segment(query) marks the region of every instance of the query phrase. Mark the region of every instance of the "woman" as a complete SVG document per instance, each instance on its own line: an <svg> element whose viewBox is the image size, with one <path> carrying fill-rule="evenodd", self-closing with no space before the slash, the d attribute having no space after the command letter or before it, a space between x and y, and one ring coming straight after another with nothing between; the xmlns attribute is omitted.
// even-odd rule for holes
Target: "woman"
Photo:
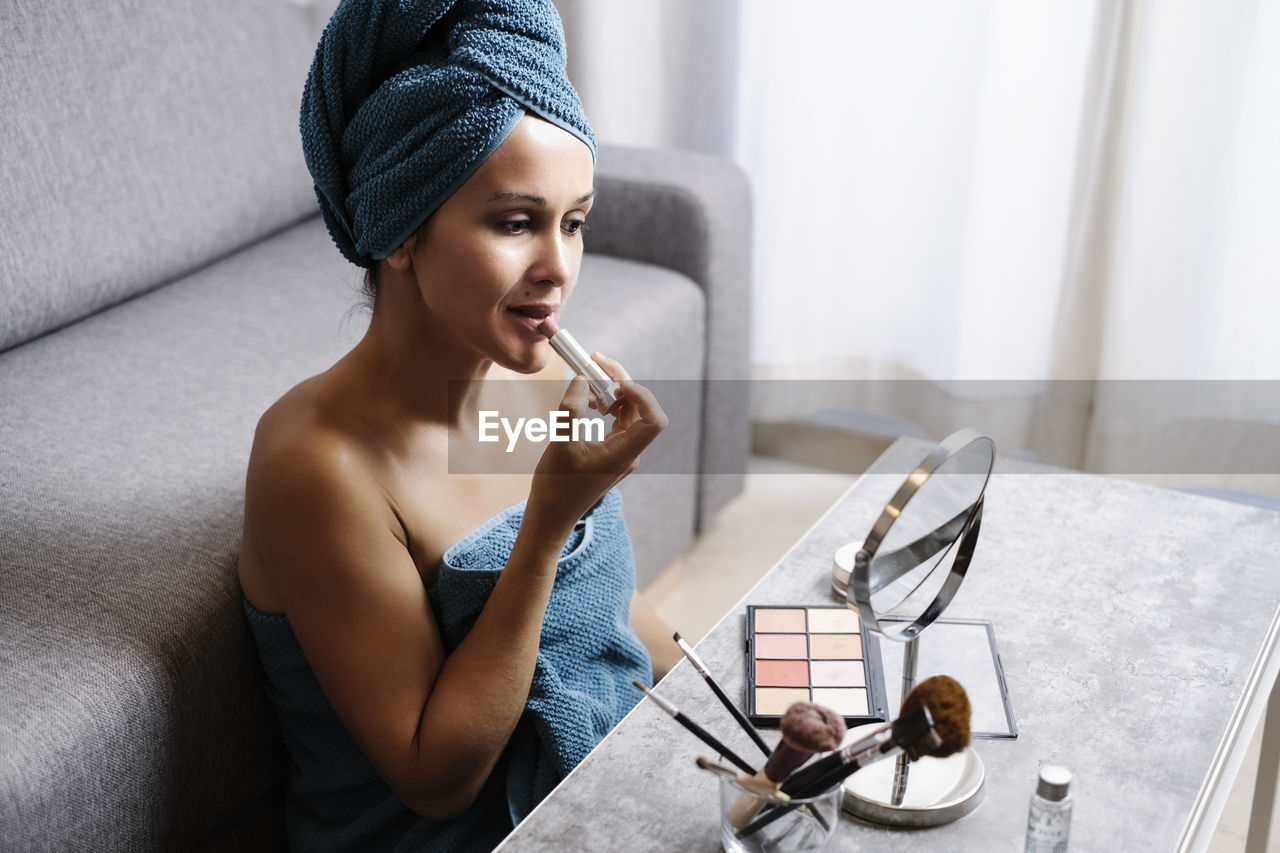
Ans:
<svg viewBox="0 0 1280 853"><path fill-rule="evenodd" d="M475 441L483 382L496 366L525 375L540 371L555 358L540 328L544 317L556 319L575 286L582 252L582 229L593 200L594 139L563 71L563 36L551 2L364 2L340 5L320 43L303 102L304 145L326 222L344 255L368 269L375 304L368 333L337 365L290 390L260 419L250 462L239 573L249 617L290 755L288 830L295 850L486 849L497 843L638 698L629 679L656 676L673 660L669 632L634 593L634 569L614 487L667 424L657 400L613 359L596 359L621 384L623 399L605 441L548 443L534 471L524 475L451 476L451 454ZM588 416L587 384L576 376L559 404L574 417ZM656 673L637 634L654 650Z"/></svg>

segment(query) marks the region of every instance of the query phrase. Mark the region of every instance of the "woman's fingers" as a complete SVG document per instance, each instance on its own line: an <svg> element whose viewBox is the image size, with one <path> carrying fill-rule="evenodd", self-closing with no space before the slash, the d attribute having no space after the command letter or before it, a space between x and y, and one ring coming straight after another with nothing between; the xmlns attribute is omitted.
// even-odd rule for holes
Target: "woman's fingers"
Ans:
<svg viewBox="0 0 1280 853"><path fill-rule="evenodd" d="M626 398L630 408L636 413L637 419L657 428L659 432L668 425L668 419L653 393L646 387L629 379L620 382L622 391Z"/></svg>
<svg viewBox="0 0 1280 853"><path fill-rule="evenodd" d="M598 352L593 352L591 355L592 359L600 365L610 377L618 381L625 380L631 380L631 376L620 363Z"/></svg>
<svg viewBox="0 0 1280 853"><path fill-rule="evenodd" d="M628 405L624 396L622 404L617 408L616 417L617 421L622 429L628 429L632 427L638 417L634 406Z"/></svg>
<svg viewBox="0 0 1280 853"><path fill-rule="evenodd" d="M614 411L615 421L607 439L609 443L617 445L617 450L628 455L636 456L668 426L668 419L653 393L647 388L636 382L619 362L595 351L591 357L612 378L619 383L622 402ZM568 408L572 417L583 417L587 408L598 408L586 382L581 376L575 376L566 392L562 408ZM571 398L579 408L570 405Z"/></svg>
<svg viewBox="0 0 1280 853"><path fill-rule="evenodd" d="M667 426L667 419L653 394L647 388L635 382L623 366L615 360L598 352L593 352L592 357L605 371L610 377L619 382L623 396L634 405L623 404L616 416L624 429L630 428L635 421L642 420L658 426L659 432Z"/></svg>
<svg viewBox="0 0 1280 853"><path fill-rule="evenodd" d="M632 380L630 375L620 363L598 352L592 352L591 357L605 372L609 377L619 382ZM612 410L615 418L614 429L627 429L633 424L637 417L633 408L627 405L625 398L625 393L621 393L623 401Z"/></svg>
<svg viewBox="0 0 1280 853"><path fill-rule="evenodd" d="M588 409L592 403L586 380L581 375L575 375L571 380L560 402L559 409L568 411L571 417L575 419L587 417Z"/></svg>
<svg viewBox="0 0 1280 853"><path fill-rule="evenodd" d="M644 386L629 379L620 382L624 399L618 413L615 428L605 441L618 444L620 453L634 457L639 455L668 425L668 420L652 392Z"/></svg>

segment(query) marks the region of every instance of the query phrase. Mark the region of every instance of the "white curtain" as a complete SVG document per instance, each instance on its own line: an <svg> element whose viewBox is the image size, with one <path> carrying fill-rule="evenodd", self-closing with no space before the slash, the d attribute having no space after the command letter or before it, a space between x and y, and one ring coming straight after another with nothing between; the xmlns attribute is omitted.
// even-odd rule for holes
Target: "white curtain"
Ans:
<svg viewBox="0 0 1280 853"><path fill-rule="evenodd" d="M1004 0L935 3L868 0L648 0L559 0L569 39L570 70L602 141L696 149L735 158L751 175L756 205L753 373L761 379L786 380L787 393L757 394L757 418L771 420L835 406L893 412L939 434L966 423L986 427L1004 448L1028 448L1061 465L1127 473L1170 471L1164 482L1200 481L1276 490L1280 469L1280 189L1280 2L1128 0L1044 3ZM796 382L906 378L927 382Z"/></svg>

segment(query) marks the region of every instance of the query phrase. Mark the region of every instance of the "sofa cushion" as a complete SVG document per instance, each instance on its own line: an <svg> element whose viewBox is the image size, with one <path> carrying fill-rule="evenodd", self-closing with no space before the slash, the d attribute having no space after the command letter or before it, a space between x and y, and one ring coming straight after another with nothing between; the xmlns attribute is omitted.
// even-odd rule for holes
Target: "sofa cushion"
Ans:
<svg viewBox="0 0 1280 853"><path fill-rule="evenodd" d="M169 2L46 0L0 4L0 197L4 203L0 233L0 351L190 271L317 211L312 185L302 159L298 128L299 102L316 41L305 9L282 0L173 0Z"/></svg>
<svg viewBox="0 0 1280 853"><path fill-rule="evenodd" d="M584 258L580 281L562 320L587 350L597 350L620 361L634 378L653 390L669 419L670 426L641 457L639 469L620 484L626 518L632 530L638 587L644 588L685 551L694 538L697 517L699 450L704 428L705 312L705 291L691 280L664 267L588 253Z"/></svg>
<svg viewBox="0 0 1280 853"><path fill-rule="evenodd" d="M358 271L340 258L318 216L185 278L0 355L0 703L0 849L170 849L187 846L226 823L272 790L283 776L283 756L238 597L235 575L246 464L257 417L296 381L324 370L359 338L367 322L356 306ZM666 269L589 255L571 311L580 336L644 374L671 376L702 362L703 301L694 282ZM663 462L658 467L682 469L686 481L663 502L642 480L627 514L634 531L669 516L670 537L636 550L653 554L688 544L693 513L693 468ZM698 442L676 434L658 454L694 453ZM646 331L658 316L666 330L659 340Z"/></svg>

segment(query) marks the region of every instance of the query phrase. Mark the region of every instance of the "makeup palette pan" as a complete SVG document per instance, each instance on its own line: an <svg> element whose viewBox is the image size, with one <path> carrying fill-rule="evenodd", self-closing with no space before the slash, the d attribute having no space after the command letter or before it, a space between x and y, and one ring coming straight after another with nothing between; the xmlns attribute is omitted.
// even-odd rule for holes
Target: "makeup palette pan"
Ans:
<svg viewBox="0 0 1280 853"><path fill-rule="evenodd" d="M887 720L884 680L877 642L864 638L858 614L844 605L830 606L748 606L747 611L747 658L748 662L747 715L753 724L776 728L790 705L796 702L813 702L827 706L843 716L850 726Z"/></svg>

